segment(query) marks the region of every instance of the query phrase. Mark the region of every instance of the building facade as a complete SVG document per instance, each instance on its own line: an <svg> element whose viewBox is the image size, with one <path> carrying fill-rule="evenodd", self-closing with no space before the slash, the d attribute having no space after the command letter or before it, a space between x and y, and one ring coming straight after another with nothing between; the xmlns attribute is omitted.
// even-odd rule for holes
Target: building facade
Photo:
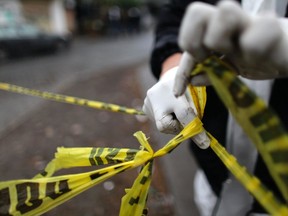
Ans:
<svg viewBox="0 0 288 216"><path fill-rule="evenodd" d="M0 25L9 25L7 24L18 22L23 20L22 14L21 12L21 8L20 4L18 0L0 0Z"/></svg>
<svg viewBox="0 0 288 216"><path fill-rule="evenodd" d="M18 23L27 22L36 25L42 29L47 30L45 31L61 34L75 31L74 8L74 0L0 0L0 25L8 25L14 23Z"/></svg>

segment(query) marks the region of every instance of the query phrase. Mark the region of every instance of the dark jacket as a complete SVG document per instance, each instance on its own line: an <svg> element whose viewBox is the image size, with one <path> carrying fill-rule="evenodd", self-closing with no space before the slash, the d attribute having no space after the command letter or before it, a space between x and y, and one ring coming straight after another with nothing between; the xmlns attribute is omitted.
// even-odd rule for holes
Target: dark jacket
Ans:
<svg viewBox="0 0 288 216"><path fill-rule="evenodd" d="M155 37L154 48L152 52L150 61L151 69L155 77L158 79L161 72L162 64L166 58L173 54L181 51L177 43L177 41L180 24L186 8L189 3L194 2L193 0L170 0L170 2L163 7L159 15L157 27L155 33ZM205 110L205 114L202 120L204 124L205 129L215 136L220 143L225 146L226 131L228 116L227 110L217 95L212 87L207 87L207 102ZM222 185L228 176L228 172L220 160L212 150L211 148L204 151L200 149L194 144L192 142L191 149L199 165L204 171L211 186L216 195L219 196L221 191ZM288 95L288 79L276 79L273 86L269 104L279 116L286 128L288 128L288 104L282 96L284 95ZM284 200L275 183L269 173L260 155L258 157L254 173L269 189L273 191L280 200L284 201ZM265 212L258 202L254 202L252 212ZM201 1L211 4L216 4L218 0L207 0L205 1ZM215 115L215 110L217 110L217 115Z"/></svg>

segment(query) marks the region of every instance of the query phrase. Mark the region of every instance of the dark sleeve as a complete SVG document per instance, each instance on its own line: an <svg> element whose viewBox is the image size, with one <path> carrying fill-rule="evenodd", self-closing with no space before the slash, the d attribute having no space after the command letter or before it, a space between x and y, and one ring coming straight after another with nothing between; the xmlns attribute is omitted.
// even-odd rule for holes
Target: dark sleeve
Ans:
<svg viewBox="0 0 288 216"><path fill-rule="evenodd" d="M162 64L166 58L175 53L181 52L178 46L177 41L178 33L181 21L185 11L186 6L191 2L187 0L185 1L180 1L172 0L161 8L155 32L155 38L154 45L151 56L150 63L152 72L157 79L158 79L161 72Z"/></svg>
<svg viewBox="0 0 288 216"><path fill-rule="evenodd" d="M155 36L154 45L151 56L150 61L151 70L156 78L158 79L161 72L162 64L166 58L177 52L181 52L177 42L179 29L185 11L188 4L196 1L190 0L171 0L161 8L155 32ZM214 4L218 1L215 0L208 0L202 1L207 3Z"/></svg>

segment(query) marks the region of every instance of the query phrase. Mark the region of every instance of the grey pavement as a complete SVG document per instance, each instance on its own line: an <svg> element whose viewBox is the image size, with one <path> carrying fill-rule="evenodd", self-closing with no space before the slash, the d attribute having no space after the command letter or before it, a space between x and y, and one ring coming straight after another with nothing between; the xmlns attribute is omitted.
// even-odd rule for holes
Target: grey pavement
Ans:
<svg viewBox="0 0 288 216"><path fill-rule="evenodd" d="M99 76L103 73L115 68L130 65L140 65L138 74L140 86L144 97L146 92L156 81L149 72L148 61L153 41L151 33L144 33L139 36L132 36L124 38L104 39L79 38L75 40L71 50L53 55L9 61L0 65L0 78L1 82L6 82L31 88L56 92L60 91L78 80L86 79L98 72ZM165 171L165 174L176 205L176 216L199 216L193 201L193 179L196 168L195 162L191 156L186 143L185 142L170 154L160 159ZM1 105L0 108L0 137L21 122L25 120L25 117L40 107L42 100L31 97L25 97L18 95L9 96L0 92ZM153 136L157 137L160 145L165 144L172 137L161 134L154 128L154 132ZM155 127L152 123L150 127Z"/></svg>
<svg viewBox="0 0 288 216"><path fill-rule="evenodd" d="M152 41L151 34L143 34L139 37L130 37L118 39L102 39L80 38L75 41L72 48L67 52L60 53L53 55L22 59L5 63L0 66L0 78L1 82L6 82L27 87L50 91L57 91L78 80L85 79L96 72L100 74L102 71L106 73L110 69L146 61L150 52ZM1 97L0 116L0 134L8 128L12 127L30 112L31 112L42 102L32 97L24 97L19 95L12 98L8 97Z"/></svg>

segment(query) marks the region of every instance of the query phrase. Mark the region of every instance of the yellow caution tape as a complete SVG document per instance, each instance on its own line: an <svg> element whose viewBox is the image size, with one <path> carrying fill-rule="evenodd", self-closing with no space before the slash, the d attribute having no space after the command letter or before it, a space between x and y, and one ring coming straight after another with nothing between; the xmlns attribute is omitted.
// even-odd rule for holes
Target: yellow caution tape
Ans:
<svg viewBox="0 0 288 216"><path fill-rule="evenodd" d="M59 147L56 152L55 157L46 167L44 171L33 178L51 177L53 174L59 170L64 169L76 167L97 166L101 165L114 164L131 161L135 159L136 154L141 155L142 158L145 157L145 152L140 152L140 150L120 148L67 148Z"/></svg>
<svg viewBox="0 0 288 216"><path fill-rule="evenodd" d="M217 155L228 169L235 177L259 202L269 214L277 216L288 216L288 207L283 204L279 201L277 199L261 182L258 178L254 176L247 172L246 168L241 166L237 161L235 157L227 152L224 147L220 145L216 139L210 134L208 133L211 140L211 148Z"/></svg>
<svg viewBox="0 0 288 216"><path fill-rule="evenodd" d="M151 159L144 167L141 171L139 175L134 182L134 183L131 189L126 189L126 194L122 199L120 211L120 216L126 216L143 215L147 214L147 210L145 209L146 205L146 202L152 177L152 168L153 162Z"/></svg>
<svg viewBox="0 0 288 216"><path fill-rule="evenodd" d="M29 180L20 180L0 182L0 196L1 200L0 204L0 215L11 215L15 216L26 215L38 215L42 214L66 201L99 183L113 176L130 168L133 162L125 162L127 163L120 164L90 172L77 174L35 179Z"/></svg>
<svg viewBox="0 0 288 216"><path fill-rule="evenodd" d="M192 98L194 104L196 108L197 112L199 118L202 119L204 115L205 105L206 107L207 96L206 91L206 87L198 87L190 85L188 85L188 89Z"/></svg>
<svg viewBox="0 0 288 216"><path fill-rule="evenodd" d="M42 214L82 192L119 173L138 166L143 166L141 172L135 181L131 189L126 189L126 194L122 199L120 215L124 216L144 215L148 213L145 208L149 187L151 182L153 159L169 153L183 141L205 130L200 119L203 115L206 101L206 93L204 88L189 88L200 118L196 118L162 148L154 153L145 135L141 132L134 133L141 145L141 149L105 148L59 148L53 160L48 164L43 173L37 175L31 180L20 180L0 182L0 215L29 215ZM271 112L259 98L255 95L232 73L227 66L217 59L211 58L196 68L195 72L206 71L212 83L226 104L255 143L269 168L275 167L275 171L271 172L285 198L287 199L287 164L285 160L287 149L287 135L275 114ZM272 193L263 186L260 180L248 173L245 168L239 165L235 157L231 155L209 134L211 141L211 147L226 166L244 186L263 206L270 214L283 216L288 215L288 208L274 197ZM25 94L37 96L47 99L68 103L130 114L143 114L142 112L112 104L108 106L104 103L29 89L0 82L0 89ZM91 172L51 177L59 169L81 166L98 166L111 165Z"/></svg>
<svg viewBox="0 0 288 216"><path fill-rule="evenodd" d="M223 102L229 109L235 118L255 145L262 156L272 176L287 202L288 200L288 135L280 120L274 112L266 106L265 102L251 91L237 76L236 74L231 71L227 65L215 57L211 57L198 67L195 71L205 71L208 75L212 84L215 88Z"/></svg>
<svg viewBox="0 0 288 216"><path fill-rule="evenodd" d="M54 158L48 165L45 170L46 175L41 174L30 180L20 180L0 182L0 193L1 201L0 215L29 215L42 214L68 200L82 192L123 171L139 166L144 165L144 167L131 188L126 190L126 194L122 199L120 216L135 216L145 214L145 209L148 191L151 181L152 176L151 172L154 158L168 153L176 147L181 142L195 135L195 131L198 131L200 121L198 118L183 129L181 133L169 141L163 148L154 153L146 137L141 131L134 134L142 146L139 150L133 149L101 148L59 148ZM287 215L288 209L276 200L272 193L266 190L258 179L247 173L245 169L238 164L235 158L228 153L211 135L211 147L217 154L229 169L243 184L252 194L257 196L261 202L272 215ZM57 170L79 166L83 166L110 165L111 166L90 172L78 174L51 177Z"/></svg>
<svg viewBox="0 0 288 216"><path fill-rule="evenodd" d="M11 215L16 216L25 215L37 215L42 214L68 200L82 192L123 171L146 164L138 177L134 183L132 189L128 190L122 201L120 215L131 216L142 215L146 202L147 195L151 180L152 161L155 156L146 136L141 131L134 134L141 144L140 150L107 148L59 148L54 158L45 169L44 173L38 175L33 179L29 180L16 180L0 182L0 215ZM90 172L52 177L55 171L65 168L70 168L80 166L106 165L113 164L110 166ZM183 132L170 141L175 146L180 142L196 134L188 132L197 125L200 120L196 120L191 122L188 126L183 129ZM173 148L169 147L170 151Z"/></svg>
<svg viewBox="0 0 288 216"><path fill-rule="evenodd" d="M143 115L145 114L141 111L135 109L117 105L91 100L75 97L52 93L51 92L41 91L33 89L26 88L19 86L6 83L0 82L0 89L3 90L7 91L26 95L35 96L45 99L59 102L83 106L96 109L100 109L115 112L120 112L128 114L137 115Z"/></svg>
<svg viewBox="0 0 288 216"><path fill-rule="evenodd" d="M192 122L188 124L189 127L186 126L181 132L172 139L162 148L157 151L154 155L155 157L159 157L171 152L173 150L182 142L189 138L190 138L203 131L204 129L201 121L197 116Z"/></svg>

